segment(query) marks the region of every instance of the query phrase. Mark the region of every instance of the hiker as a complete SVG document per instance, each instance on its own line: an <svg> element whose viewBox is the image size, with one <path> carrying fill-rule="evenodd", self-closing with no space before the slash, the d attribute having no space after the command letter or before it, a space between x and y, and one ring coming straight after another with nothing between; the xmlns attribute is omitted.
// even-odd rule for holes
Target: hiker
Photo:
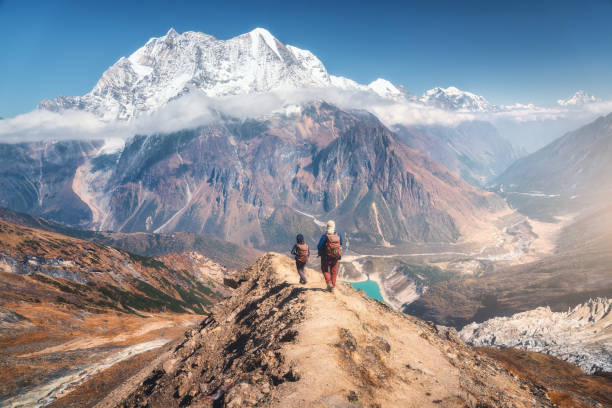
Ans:
<svg viewBox="0 0 612 408"><path fill-rule="evenodd" d="M310 256L310 252L308 244L304 242L304 238L302 234L298 234L296 238L297 243L292 247L291 254L295 256L296 265L297 271L300 277L300 283L306 285L307 281L304 274L304 268Z"/></svg>
<svg viewBox="0 0 612 408"><path fill-rule="evenodd" d="M324 275L326 282L328 291L332 292L334 290L336 283L338 262L341 258L342 252L342 236L335 231L335 222L332 220L328 220L326 227L326 233L323 234L317 246L318 254L321 258L321 269Z"/></svg>

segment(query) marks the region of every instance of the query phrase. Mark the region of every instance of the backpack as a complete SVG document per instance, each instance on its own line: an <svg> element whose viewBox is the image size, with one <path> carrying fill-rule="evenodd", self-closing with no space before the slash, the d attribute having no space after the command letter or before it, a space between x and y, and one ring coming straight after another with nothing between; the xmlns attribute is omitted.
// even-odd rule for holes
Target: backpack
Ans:
<svg viewBox="0 0 612 408"><path fill-rule="evenodd" d="M341 248L340 237L336 234L326 234L325 250L325 254L327 258L334 259L340 259L342 254L342 250Z"/></svg>
<svg viewBox="0 0 612 408"><path fill-rule="evenodd" d="M296 253L295 260L301 263L305 263L308 261L309 257L309 247L307 243L302 243L304 244L296 244Z"/></svg>

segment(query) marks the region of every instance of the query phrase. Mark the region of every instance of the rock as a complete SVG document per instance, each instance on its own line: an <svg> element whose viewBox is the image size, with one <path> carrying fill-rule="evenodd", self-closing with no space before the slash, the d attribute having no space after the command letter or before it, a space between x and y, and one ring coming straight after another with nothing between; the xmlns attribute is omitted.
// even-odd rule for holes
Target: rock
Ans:
<svg viewBox="0 0 612 408"><path fill-rule="evenodd" d="M553 312L547 307L542 307L508 317L493 318L482 323L473 323L466 326L459 332L460 338L469 344L477 346L511 347L548 354L580 366L585 373L591 374L600 371L612 372L612 312L612 299L596 298L565 312Z"/></svg>

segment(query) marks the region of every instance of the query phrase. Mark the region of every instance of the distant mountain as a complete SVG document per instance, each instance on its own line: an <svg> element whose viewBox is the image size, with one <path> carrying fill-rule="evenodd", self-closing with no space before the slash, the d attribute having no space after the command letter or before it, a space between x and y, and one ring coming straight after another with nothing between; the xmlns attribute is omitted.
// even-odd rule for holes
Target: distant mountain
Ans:
<svg viewBox="0 0 612 408"><path fill-rule="evenodd" d="M122 57L115 64L105 71L91 92L81 96L62 96L41 102L38 108L56 111L73 109L91 112L106 120L130 119L145 113L154 112L172 100L194 91L199 91L210 97L219 97L280 90L324 88L336 88L354 91L370 92L386 99L397 101L411 101L450 110L485 111L494 108L482 97L453 87L432 89L419 98L409 93L402 87L380 78L367 85L363 85L347 78L330 75L321 61L309 51L283 44L265 29L257 28L252 31L227 40L219 40L208 34L189 31L179 35L173 28L164 36L150 39L145 45L126 58Z"/></svg>
<svg viewBox="0 0 612 408"><path fill-rule="evenodd" d="M487 122L472 121L461 123L455 127L439 126L414 126L410 127L398 125L393 128L406 144L412 148L427 155L473 185L484 186L497 177L518 158L518 154L509 142L501 136L493 125Z"/></svg>
<svg viewBox="0 0 612 408"><path fill-rule="evenodd" d="M585 105L585 104L597 102L599 101L595 96L588 94L584 91L580 90L573 95L566 99L561 99L557 101L557 105L568 107Z"/></svg>
<svg viewBox="0 0 612 408"><path fill-rule="evenodd" d="M297 228L313 238L319 233L321 218L336 217L354 244L372 246L413 242L455 242L463 228L481 219L480 214L503 205L491 195L460 181L459 174L477 186L498 169L491 162L503 156L485 125L464 125L441 136L434 131L422 131L421 143L406 144L369 112L345 110L320 101L300 104L283 111L244 120L218 113L207 126L167 134L137 135L125 143L93 142L88 146L71 142L7 145L1 149L0 185L7 194L0 198L0 205L78 227L129 232L162 232L185 231L211 234L240 244L262 248L280 248L280 243L292 240ZM390 101L406 101L456 110L482 110L490 107L484 98L453 88L438 88L420 98L381 78L365 86L346 78L332 76L312 53L281 43L264 29L259 29L224 41L202 33L169 31L164 37L153 38L127 58L122 58L105 72L92 91L81 97L62 97L42 102L39 108L54 110L74 109L91 112L105 120L127 120L154 112L178 97L197 90L212 98L287 89L338 88L370 93ZM437 150L457 149L449 162L456 174L435 163ZM432 147L422 154L410 147ZM57 163L57 168L49 168L47 163Z"/></svg>
<svg viewBox="0 0 612 408"><path fill-rule="evenodd" d="M331 85L331 79L320 60L308 51L282 44L265 29L258 28L250 32L228 40L218 40L212 36L197 32L186 32L180 35L172 28L165 36L150 39L146 44L127 58L122 58L105 72L91 92L81 97L61 97L41 102L40 108L52 110L75 109L90 111L105 119L129 119L143 112L150 112L158 109L169 101L194 90L199 90L212 97L243 94L289 88L324 87Z"/></svg>
<svg viewBox="0 0 612 408"><path fill-rule="evenodd" d="M381 78L379 78L369 84L368 87L371 91L384 98L393 100L398 101L417 101L418 99L415 95L411 94L401 86L392 84L393 83Z"/></svg>
<svg viewBox="0 0 612 408"><path fill-rule="evenodd" d="M491 105L484 97L452 87L444 88L437 87L425 92L420 99L424 104L434 106L444 110L459 111L486 112L497 110L496 106Z"/></svg>
<svg viewBox="0 0 612 408"><path fill-rule="evenodd" d="M29 145L4 146L7 153L3 162L7 170L0 174L0 183L20 186L5 189L4 201L8 207L38 215L49 214L51 219L70 224L126 232L160 232L187 231L208 233L237 243L261 248L278 247L292 241L298 229L313 238L321 231L312 218L335 218L355 245L379 245L386 242L398 244L405 242L452 242L459 238L461 229L478 221L482 213L502 205L494 197L463 182L443 167L407 146L370 113L344 111L325 103L302 106L299 113L274 115L264 120L241 121L226 118L213 125L166 135L138 136L130 140L120 152L107 151L100 142L97 149L76 156L64 155L62 160L78 163L62 168L60 183L50 184L46 180L56 180L55 170L44 166L34 159L11 166L11 157L28 157L35 153L22 151ZM69 201L66 212L47 213L51 203ZM21 201L13 191L28 191L33 198ZM75 205L80 209L81 218L72 216ZM59 142L55 146L72 146L70 142ZM41 150L40 144L31 144L33 148ZM23 167L18 173L8 169Z"/></svg>
<svg viewBox="0 0 612 408"><path fill-rule="evenodd" d="M612 113L587 125L566 134L536 152L517 161L495 180L497 186L517 208L536 216L543 216L548 213L553 215L569 211L574 211L587 205L598 205L608 202L612 195L612 133Z"/></svg>
<svg viewBox="0 0 612 408"><path fill-rule="evenodd" d="M180 232L168 234L140 233L120 233L74 229L48 220L0 207L0 220L10 223L68 236L78 239L90 241L127 251L133 254L149 257L161 257L172 254L191 252L197 252L228 269L233 270L239 270L249 265L260 255L259 251L234 244L210 235L185 232Z"/></svg>
<svg viewBox="0 0 612 408"><path fill-rule="evenodd" d="M406 241L453 241L459 237L459 229L466 218L486 210L489 203L487 196L457 179L443 168L406 146L371 114L360 112L347 112L323 103L307 106L298 114L273 116L264 121L228 122L178 134L138 137L127 144L115 166L109 167L110 174L106 187L96 192L101 198L84 201L109 204L99 210L110 215L103 227L123 231L197 231L216 234L232 241L258 247L267 247L292 240L299 227L312 238L319 233L319 228L308 215L325 219L334 217L355 243L375 245L385 241L399 243Z"/></svg>

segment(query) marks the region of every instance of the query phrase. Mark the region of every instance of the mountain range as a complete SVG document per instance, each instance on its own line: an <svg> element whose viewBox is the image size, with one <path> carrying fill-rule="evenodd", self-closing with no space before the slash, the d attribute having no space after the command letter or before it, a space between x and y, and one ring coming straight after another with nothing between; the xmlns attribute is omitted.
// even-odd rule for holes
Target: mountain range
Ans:
<svg viewBox="0 0 612 408"><path fill-rule="evenodd" d="M318 233L317 218L337 218L355 245L372 246L409 242L455 242L468 225L477 224L482 215L504 207L493 195L462 182L461 178L480 187L516 157L511 145L500 138L492 124L463 124L458 127L409 129L394 133L374 115L357 109L346 109L323 101L303 102L288 109L245 120L217 111L209 123L175 132L132 136L123 144L110 141L26 143L0 146L0 184L7 193L0 200L0 205L78 227L129 232L155 232L188 231L210 233L240 244L272 249L295 234L296 225L312 238ZM201 93L212 99L291 89L343 89L444 108L470 111L491 109L484 98L452 88L437 88L419 98L381 78L366 87L346 78L329 75L321 62L310 52L281 43L265 30L259 29L225 41L202 33L169 31L164 37L153 38L129 57L121 59L104 73L92 91L81 97L62 97L41 102L40 109L88 111L107 121L137 119L156 112L172 101L191 93Z"/></svg>
<svg viewBox="0 0 612 408"><path fill-rule="evenodd" d="M170 101L193 92L200 92L209 97L219 97L285 90L333 88L351 91L368 92L386 99L418 102L426 105L445 109L471 111L488 111L495 108L482 97L453 87L432 89L418 97L383 79L378 79L367 85L362 85L347 78L330 75L321 61L309 51L283 44L265 29L257 28L252 31L227 40L219 40L208 34L189 31L179 35L173 28L164 36L150 39L146 44L127 58L123 57L106 71L91 91L83 96L73 97L59 97L41 102L38 108L56 111L72 109L89 111L106 120L127 119L158 110Z"/></svg>
<svg viewBox="0 0 612 408"><path fill-rule="evenodd" d="M296 225L302 225L309 236L314 237L319 229L309 216L336 217L354 244L377 245L383 242L430 241L451 242L459 238L461 229L477 220L480 214L502 206L492 195L472 187L427 157L408 147L373 115L358 111L347 112L326 103L305 105L299 113L277 115L266 120L225 120L216 124L176 133L134 137L118 152L108 153L101 144L72 142L5 145L3 182L10 186L1 202L5 206L76 226L127 232L191 231L209 233L248 246L265 247L289 240ZM17 171L11 161L23 156L18 165L23 167ZM49 166L54 162L67 164L62 167Z"/></svg>
<svg viewBox="0 0 612 408"><path fill-rule="evenodd" d="M555 215L571 214L590 208L598 208L608 202L612 196L612 181L609 176L612 172L612 163L610 159L612 150L612 114L600 117L588 124L565 134L541 149L516 161L503 172L493 183L497 191L504 195L510 204L531 216L551 220Z"/></svg>

